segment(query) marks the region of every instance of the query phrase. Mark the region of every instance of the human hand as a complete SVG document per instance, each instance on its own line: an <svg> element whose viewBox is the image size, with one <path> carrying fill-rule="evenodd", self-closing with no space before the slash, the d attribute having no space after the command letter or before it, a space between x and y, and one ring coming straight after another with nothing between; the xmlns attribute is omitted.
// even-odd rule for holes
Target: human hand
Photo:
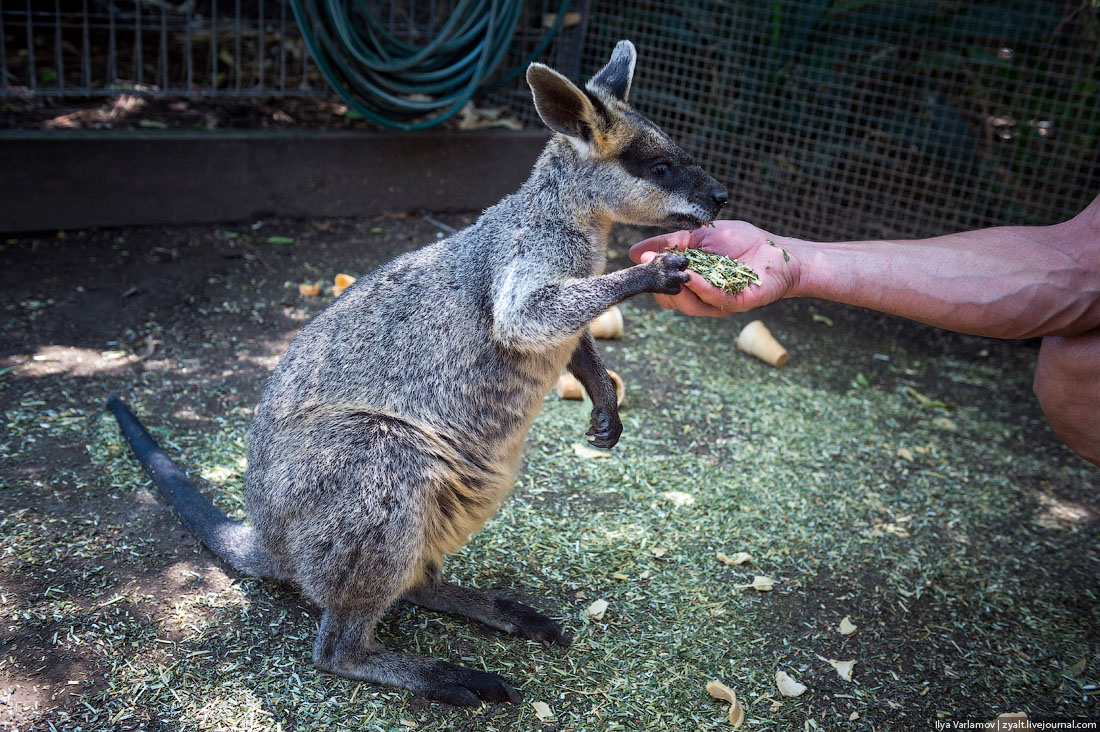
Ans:
<svg viewBox="0 0 1100 732"><path fill-rule="evenodd" d="M773 302L792 293L799 280L799 263L788 247L796 241L773 235L744 221L716 221L713 227L705 227L692 231L682 231L657 236L635 244L628 253L635 263L646 263L670 246L682 249L699 247L706 251L738 259L754 269L760 277L761 285L750 285L735 297L705 281L698 273L688 270L690 279L677 295L654 294L656 301L666 309L677 309L687 314L716 317L750 310Z"/></svg>

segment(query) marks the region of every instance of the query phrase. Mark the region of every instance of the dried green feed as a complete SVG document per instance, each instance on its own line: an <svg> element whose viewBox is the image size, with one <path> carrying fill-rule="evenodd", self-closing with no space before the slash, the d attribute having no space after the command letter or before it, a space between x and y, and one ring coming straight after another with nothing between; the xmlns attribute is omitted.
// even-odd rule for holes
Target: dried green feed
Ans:
<svg viewBox="0 0 1100 732"><path fill-rule="evenodd" d="M680 250L671 246L667 251L683 254L689 260L689 268L698 274L711 284L732 296L739 294L750 284L760 285L761 281L758 274L751 267L737 259L695 248Z"/></svg>

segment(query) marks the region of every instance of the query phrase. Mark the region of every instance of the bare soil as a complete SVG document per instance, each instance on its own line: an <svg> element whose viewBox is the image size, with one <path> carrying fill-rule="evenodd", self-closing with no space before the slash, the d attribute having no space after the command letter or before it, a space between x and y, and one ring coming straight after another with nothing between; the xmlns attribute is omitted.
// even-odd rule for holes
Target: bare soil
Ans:
<svg viewBox="0 0 1100 732"><path fill-rule="evenodd" d="M72 720L89 716L85 699L112 699L131 644L164 645L164 673L187 674L186 649L241 672L267 651L231 639L271 627L302 632L298 651L308 648L312 609L286 588L246 583L243 591L263 621L235 614L234 605L192 606L194 598L223 598L238 581L194 540L157 498L88 456L100 430L103 398L114 391L163 416L155 432L173 450L219 433L221 415L248 415L268 373L299 328L330 300L301 296L299 282L330 282L337 272L356 273L438 236L440 230L420 218L399 216L325 221L264 220L251 225L156 227L48 233L10 238L0 245L0 408L7 432L0 486L0 716L0 729L78 728ZM1044 604L996 604L997 586L973 595L951 576L927 575L905 563L906 550L881 563L870 554L844 566L815 553L798 557L796 591L751 599L750 612L767 638L825 648L831 635L806 623L809 617L846 614L858 594L868 598L864 614L878 618L854 641L862 664L879 665L881 673L858 692L875 698L876 729L914 729L912 720L983 709L973 695L1081 714L1091 709L1089 693L1076 691L1093 673L1100 630L1095 601L1098 505L1094 475L1055 439L1030 398L1026 374L1035 344L1014 344L945 333L877 314L823 303L786 302L766 313L785 339L822 358L828 367L794 374L827 394L850 394L856 370L875 383L889 379L899 354L923 354L902 377L934 395L944 384L920 359L942 359L993 376L958 378L952 395L975 414L987 412L1014 425L1000 440L1000 463L967 465L971 475L1004 474L1020 488L1018 502L996 525L950 524L941 539L960 551L960 566L1009 567L1012 587L1049 587L1042 599L1073 623L1066 636L1042 625ZM697 442L687 430L704 419L696 412L675 418L682 433L659 438L698 456L704 469L723 460L726 441L769 443L771 432L743 417L725 423L722 439ZM632 502L610 485L591 493L566 474L559 485L533 498L569 513L630 511ZM874 482L850 487L905 504L909 471L946 471L943 465L895 465L892 446ZM538 550L519 548L516 560L539 568L504 580L520 587L542 581L557 588L555 601L582 607L595 598L568 589L538 562ZM635 399L636 409L675 411L697 384L667 382ZM815 688L836 696L807 715L829 725L846 718L850 687L830 677ZM149 710L146 717L92 718L81 729L169 729L163 711ZM830 316L862 353L893 354L892 359L856 360L848 346L829 340L811 312ZM817 476L846 470L844 457L801 456L792 445L788 460ZM955 675L969 663L991 668L992 682L979 677L962 693ZM609 268L628 265L624 250L639 234L618 232ZM731 342L737 322L700 325L704 337ZM615 365L631 382L654 379L649 365L633 362ZM765 647L731 643L718 654L733 664ZM191 646L196 629L216 620L223 623L211 641ZM468 644L495 644L500 635L479 629L459 652L475 653ZM492 711L497 729L513 729L519 710ZM454 717L455 729L488 729L489 719ZM914 581L907 596L886 592L899 573ZM424 721L428 705L413 698L400 712ZM882 428L902 435L922 428L917 417ZM355 701L349 685L333 679L323 690ZM1084 655L1087 671L1058 673L1077 660L1065 654ZM691 713L682 718L653 728L692 729ZM544 729L604 729L594 718L591 727L547 724ZM447 225L462 226L473 216L440 216ZM1048 657L1033 648L1054 633ZM555 705L586 704L589 697L573 695ZM875 527L910 535L884 518ZM1020 667L1011 685L997 674ZM638 299L639 313L655 308L651 301ZM769 702L756 700L754 714L764 714ZM657 330L639 342L657 344ZM835 546L846 547L842 525ZM979 430L960 440L978 441ZM956 499L935 494L946 506Z"/></svg>

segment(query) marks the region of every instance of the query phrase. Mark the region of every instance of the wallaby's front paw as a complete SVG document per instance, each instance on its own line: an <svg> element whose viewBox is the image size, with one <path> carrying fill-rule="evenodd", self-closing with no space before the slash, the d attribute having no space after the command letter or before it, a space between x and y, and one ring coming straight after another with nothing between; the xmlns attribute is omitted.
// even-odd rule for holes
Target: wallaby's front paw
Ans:
<svg viewBox="0 0 1100 732"><path fill-rule="evenodd" d="M498 614L508 620L512 627L512 632L521 637L541 642L545 645L555 643L567 648L571 641L571 637L566 635L557 623L528 606L505 597L495 597L494 601Z"/></svg>
<svg viewBox="0 0 1100 732"><path fill-rule="evenodd" d="M617 443L624 427L616 411L609 412L598 407L593 409L590 417L591 427L585 434L593 439L589 440L589 444L602 448L611 448Z"/></svg>
<svg viewBox="0 0 1100 732"><path fill-rule="evenodd" d="M440 661L432 665L431 672L424 680L424 684L416 689L429 698L457 706L479 706L483 701L519 703L521 697L505 679L497 674L475 670L446 662Z"/></svg>
<svg viewBox="0 0 1100 732"><path fill-rule="evenodd" d="M683 284L687 283L690 279L685 271L689 265L686 257L680 254L672 253L662 253L653 258L646 266L650 267L655 276L655 285L650 291L656 293L674 295L679 293Z"/></svg>

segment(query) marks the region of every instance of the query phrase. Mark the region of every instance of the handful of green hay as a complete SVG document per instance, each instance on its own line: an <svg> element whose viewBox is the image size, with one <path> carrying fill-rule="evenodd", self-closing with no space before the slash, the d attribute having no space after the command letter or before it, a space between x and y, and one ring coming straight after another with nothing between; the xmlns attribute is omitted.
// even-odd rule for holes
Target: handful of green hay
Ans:
<svg viewBox="0 0 1100 732"><path fill-rule="evenodd" d="M689 260L689 268L711 284L732 296L739 294L750 284L760 285L761 281L758 274L749 266L739 260L718 254L706 252L699 248L690 248L683 250L670 246L666 251L682 254Z"/></svg>

